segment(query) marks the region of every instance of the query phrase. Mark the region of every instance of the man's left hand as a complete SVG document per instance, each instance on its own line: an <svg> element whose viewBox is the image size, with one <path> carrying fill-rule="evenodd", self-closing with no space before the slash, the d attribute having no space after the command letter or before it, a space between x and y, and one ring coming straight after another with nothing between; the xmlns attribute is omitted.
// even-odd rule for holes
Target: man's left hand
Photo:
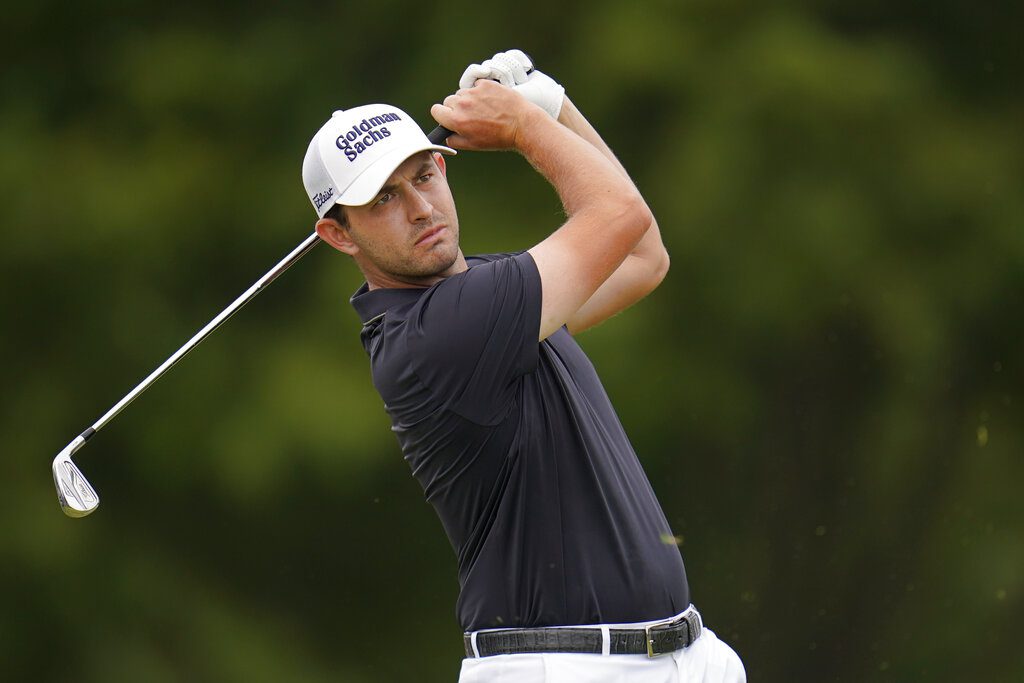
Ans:
<svg viewBox="0 0 1024 683"><path fill-rule="evenodd" d="M494 80L517 91L529 101L539 106L553 118L557 119L563 102L564 88L546 74L532 68L532 62L526 54L519 50L515 49L504 52L500 52L480 64L471 64L464 72L460 80L460 88L470 89L478 79Z"/></svg>

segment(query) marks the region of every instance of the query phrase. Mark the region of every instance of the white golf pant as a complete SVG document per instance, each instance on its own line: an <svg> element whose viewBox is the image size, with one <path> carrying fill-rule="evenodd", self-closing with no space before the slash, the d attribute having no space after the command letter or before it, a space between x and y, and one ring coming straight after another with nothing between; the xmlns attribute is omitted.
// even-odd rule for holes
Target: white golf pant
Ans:
<svg viewBox="0 0 1024 683"><path fill-rule="evenodd" d="M645 655L615 655L560 653L500 655L480 658L468 658L463 660L459 683L746 683L746 677L744 668L737 654L705 626L699 638L688 647L673 653L650 658Z"/></svg>

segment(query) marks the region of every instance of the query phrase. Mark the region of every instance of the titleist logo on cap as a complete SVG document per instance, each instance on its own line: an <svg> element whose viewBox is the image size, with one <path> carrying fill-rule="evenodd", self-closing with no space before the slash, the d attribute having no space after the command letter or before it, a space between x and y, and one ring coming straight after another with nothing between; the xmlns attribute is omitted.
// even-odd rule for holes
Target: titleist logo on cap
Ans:
<svg viewBox="0 0 1024 683"><path fill-rule="evenodd" d="M331 198L334 196L334 188L332 186L326 190L318 193L312 198L316 208L318 210Z"/></svg>
<svg viewBox="0 0 1024 683"><path fill-rule="evenodd" d="M338 136L335 142L337 147L344 152L348 162L354 162L360 155L377 142L391 136L391 133L384 124L389 122L402 120L398 113L388 112L373 117L365 118L344 134Z"/></svg>

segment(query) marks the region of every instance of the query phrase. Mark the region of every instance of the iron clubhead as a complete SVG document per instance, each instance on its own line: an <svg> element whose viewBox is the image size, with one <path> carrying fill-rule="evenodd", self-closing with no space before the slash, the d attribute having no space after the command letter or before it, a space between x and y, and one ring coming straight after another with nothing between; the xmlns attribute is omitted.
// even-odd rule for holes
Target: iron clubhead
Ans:
<svg viewBox="0 0 1024 683"><path fill-rule="evenodd" d="M54 480L60 505L65 514L74 518L84 517L96 510L99 504L99 496L71 459L71 455L84 443L85 439L79 436L55 457L52 466Z"/></svg>

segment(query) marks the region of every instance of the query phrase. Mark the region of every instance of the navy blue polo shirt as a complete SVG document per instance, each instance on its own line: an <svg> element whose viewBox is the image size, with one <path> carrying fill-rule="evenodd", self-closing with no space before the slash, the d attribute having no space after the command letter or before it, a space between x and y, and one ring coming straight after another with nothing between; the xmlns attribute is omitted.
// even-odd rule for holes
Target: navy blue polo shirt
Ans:
<svg viewBox="0 0 1024 683"><path fill-rule="evenodd" d="M633 622L662 618L685 610L690 600L683 563L662 509L590 361L564 327L540 343L541 280L531 255L521 254L468 257L468 270L427 288L358 290L351 300L364 323L361 338L371 362L373 382L382 397L406 459L442 523L457 556L461 591L456 611L463 629Z"/></svg>

